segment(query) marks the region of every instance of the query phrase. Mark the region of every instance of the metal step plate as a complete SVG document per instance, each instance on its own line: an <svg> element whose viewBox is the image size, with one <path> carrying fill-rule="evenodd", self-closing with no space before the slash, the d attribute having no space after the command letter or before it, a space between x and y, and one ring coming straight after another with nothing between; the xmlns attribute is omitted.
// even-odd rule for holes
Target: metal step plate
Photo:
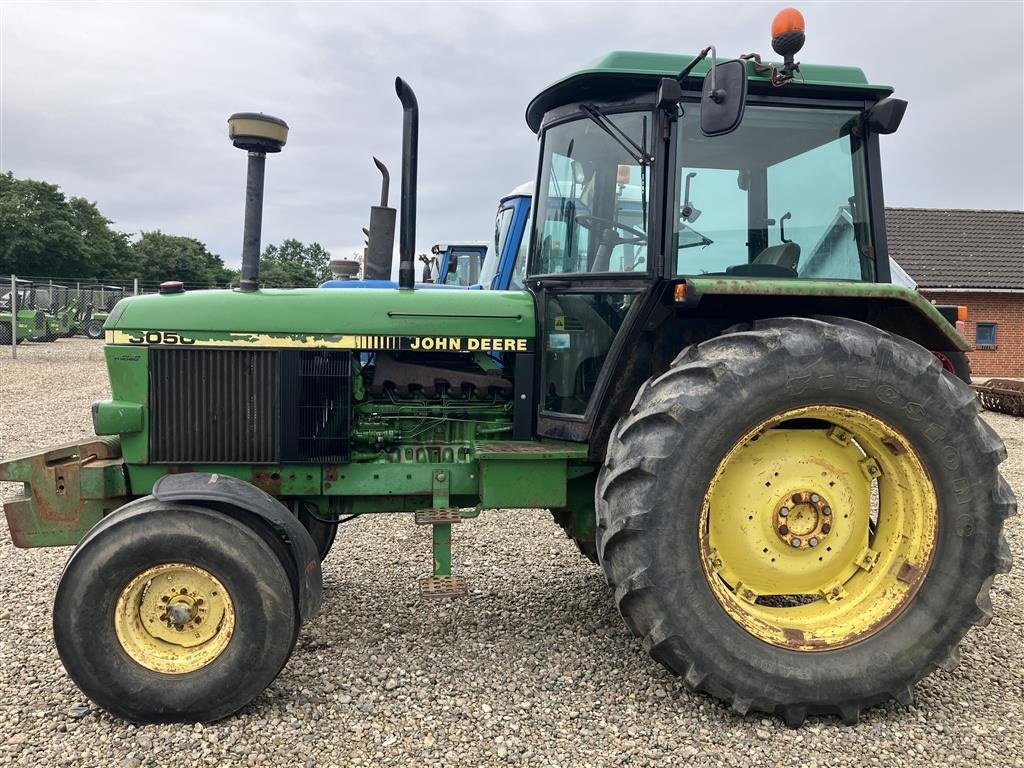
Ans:
<svg viewBox="0 0 1024 768"><path fill-rule="evenodd" d="M442 507L440 508L435 508L416 510L414 514L416 524L421 525L448 524L460 523L462 519L460 508L456 507Z"/></svg>
<svg viewBox="0 0 1024 768"><path fill-rule="evenodd" d="M465 578L460 576L433 576L420 579L419 582L421 597L430 598L464 597L468 595L468 587Z"/></svg>

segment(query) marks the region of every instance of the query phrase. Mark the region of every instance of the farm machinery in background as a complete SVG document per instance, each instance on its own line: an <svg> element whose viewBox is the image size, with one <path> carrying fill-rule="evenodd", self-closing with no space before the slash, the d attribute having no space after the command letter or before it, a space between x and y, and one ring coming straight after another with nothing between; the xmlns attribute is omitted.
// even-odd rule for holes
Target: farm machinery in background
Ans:
<svg viewBox="0 0 1024 768"><path fill-rule="evenodd" d="M89 338L96 339L103 339L103 325L116 304L123 298L132 295L132 291L128 290L121 286L95 284L82 287L81 292L83 303L89 306L88 316L82 318L79 324L79 332Z"/></svg>
<svg viewBox="0 0 1024 768"><path fill-rule="evenodd" d="M53 636L65 670L89 697L116 715L138 722L215 720L252 701L286 665L302 625L321 608L323 559L339 526L356 516L404 513L425 529L423 597L466 595L453 555L452 527L469 536L481 511L546 507L602 569L624 622L654 660L739 713L773 712L795 728L809 715L835 715L852 724L866 708L890 699L908 705L916 682L936 668L953 669L966 631L991 619L990 586L1012 563L1001 528L1017 504L998 468L1006 453L966 384L947 374L933 352L968 347L937 309L910 288L892 284L886 242L879 143L901 123L907 105L853 67L804 65L794 60L804 40L802 16L788 8L772 24L772 47L783 61L769 64L753 54L719 64L712 45L693 56L617 51L547 87L527 106L527 125L540 137L540 158L521 273L513 269L509 290L415 290L415 245L419 111L411 86L395 80L403 111L398 287L357 290L260 290L259 251L266 155L282 150L289 130L284 121L257 113L233 114L228 133L249 158L241 278L235 291L189 291L169 280L158 294L120 300L104 324L112 398L92 406L96 438L0 462L0 480L24 483L24 494L4 503L12 538L19 547L75 545L56 591ZM396 220L379 205L372 208L367 260L389 275Z"/></svg>

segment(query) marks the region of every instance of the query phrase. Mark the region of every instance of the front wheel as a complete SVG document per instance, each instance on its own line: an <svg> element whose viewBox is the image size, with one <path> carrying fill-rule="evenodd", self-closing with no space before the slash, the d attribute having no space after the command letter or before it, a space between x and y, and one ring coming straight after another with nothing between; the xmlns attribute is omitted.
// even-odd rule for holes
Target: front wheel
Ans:
<svg viewBox="0 0 1024 768"><path fill-rule="evenodd" d="M91 339L99 339L103 337L103 321L94 319L89 321L84 327L83 331L84 335Z"/></svg>
<svg viewBox="0 0 1024 768"><path fill-rule="evenodd" d="M60 580L54 606L54 637L59 655L69 675L89 698L112 713L135 722L210 721L222 718L253 700L275 678L289 658L299 627L289 578L277 554L260 534L241 521L207 508L182 504L162 504L148 497L120 508L89 534L74 551Z"/></svg>
<svg viewBox="0 0 1024 768"><path fill-rule="evenodd" d="M1009 569L1010 557L1000 529L1016 502L996 466L1006 457L1001 441L980 417L972 391L944 371L932 354L910 342L855 321L784 318L760 322L684 350L666 373L645 383L632 409L616 427L598 483L598 551L623 617L653 656L695 688L729 701L737 712L774 711L795 727L810 713L837 714L854 723L862 709L892 697L908 704L914 683L937 667L950 668L958 659L958 644L972 623L986 624L992 613L988 594L993 575Z"/></svg>

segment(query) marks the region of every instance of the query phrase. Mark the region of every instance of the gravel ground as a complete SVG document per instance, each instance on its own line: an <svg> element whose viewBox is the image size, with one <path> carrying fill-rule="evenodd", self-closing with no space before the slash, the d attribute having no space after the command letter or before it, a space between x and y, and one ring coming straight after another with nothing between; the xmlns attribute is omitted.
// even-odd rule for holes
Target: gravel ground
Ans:
<svg viewBox="0 0 1024 768"><path fill-rule="evenodd" d="M347 523L325 567L325 611L304 629L291 662L267 692L240 713L211 726L132 726L95 709L66 677L52 644L50 604L67 550L15 550L0 523L0 765L66 766L258 766L437 765L678 766L1024 766L1024 588L1020 568L996 579L992 594L995 616L988 628L972 631L963 644L963 661L953 673L937 672L917 686L915 704L907 710L893 705L872 709L852 728L818 717L794 732L772 717L737 717L709 697L693 694L646 655L624 629L598 570L582 559L542 511L490 512L458 529L456 567L471 580L469 600L435 603L418 600L415 579L429 567L428 534L403 516ZM0 351L0 457L90 435L89 403L107 394L101 344L83 339L24 346L13 363L8 350ZM1006 440L1010 456L1002 471L1024 498L1024 419L985 414ZM1022 556L1022 516L1008 521L1011 550ZM0 483L0 494L12 496L16 486Z"/></svg>

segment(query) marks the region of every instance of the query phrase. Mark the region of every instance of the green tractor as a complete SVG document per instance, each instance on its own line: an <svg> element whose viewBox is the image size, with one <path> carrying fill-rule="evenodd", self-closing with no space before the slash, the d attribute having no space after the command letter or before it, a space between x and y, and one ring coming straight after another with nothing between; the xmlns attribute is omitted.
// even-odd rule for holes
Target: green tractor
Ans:
<svg viewBox="0 0 1024 768"><path fill-rule="evenodd" d="M35 306L32 284L28 281L15 280L14 295L16 307L16 318L12 326L12 292L9 287L0 296L0 346L9 345L13 336L18 344L26 340L39 340L47 335L48 327L46 314Z"/></svg>
<svg viewBox="0 0 1024 768"><path fill-rule="evenodd" d="M58 338L69 338L78 332L81 312L83 302L80 293L66 286L50 282L46 283L36 282L31 285L30 297L34 306L46 314L46 332L36 340L43 341L54 341Z"/></svg>
<svg viewBox="0 0 1024 768"><path fill-rule="evenodd" d="M128 296L131 293L122 287L98 284L86 286L81 290L91 308L88 317L82 318L79 324L79 332L89 338L94 339L103 339L103 326L110 312L119 300Z"/></svg>
<svg viewBox="0 0 1024 768"><path fill-rule="evenodd" d="M965 349L965 342L926 300L889 280L879 147L881 136L896 130L906 105L855 68L798 64L803 21L784 11L772 32L777 65L751 57L718 64L712 47L695 56L618 52L556 82L530 102L526 120L541 142L524 291L414 290L418 107L410 85L395 81L404 114L398 289L261 290L258 262L265 158L285 145L287 124L257 112L232 115L229 135L249 155L241 278L237 291L188 291L169 281L158 294L121 300L106 321L105 348L113 399L92 406L96 438L0 463L0 480L24 482L25 493L4 505L11 535L19 547L75 545L57 588L53 625L57 649L68 674L92 700L117 715L137 722L217 720L254 699L280 672L321 601L321 565L339 525L354 516L406 513L433 534L424 538L424 598L467 594L453 561L452 527L469 530L480 511L544 507L601 566L624 622L658 663L739 712L774 712L793 727L820 713L855 722L864 708L892 699L908 705L916 682L936 668L952 669L966 631L991 619L990 585L1012 562L1001 530L1016 501L997 467L1007 454L964 383L945 373L933 350ZM371 251L390 254L385 232L370 227Z"/></svg>

